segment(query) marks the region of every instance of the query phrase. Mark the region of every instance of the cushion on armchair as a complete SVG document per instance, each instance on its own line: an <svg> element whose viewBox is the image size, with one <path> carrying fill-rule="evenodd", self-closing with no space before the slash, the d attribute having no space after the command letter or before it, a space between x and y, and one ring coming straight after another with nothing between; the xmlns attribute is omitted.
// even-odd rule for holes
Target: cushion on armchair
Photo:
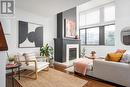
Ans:
<svg viewBox="0 0 130 87"><path fill-rule="evenodd" d="M29 62L27 61L32 61L33 60L37 61L35 54L36 53L24 53L23 56L25 56L27 66L28 65L33 63L34 62Z"/></svg>
<svg viewBox="0 0 130 87"><path fill-rule="evenodd" d="M22 61L26 61L26 60L25 56L21 55L23 54L17 53L17 55L15 55L17 60L15 60L23 65L26 64L27 66L27 63L25 62L19 62Z"/></svg>

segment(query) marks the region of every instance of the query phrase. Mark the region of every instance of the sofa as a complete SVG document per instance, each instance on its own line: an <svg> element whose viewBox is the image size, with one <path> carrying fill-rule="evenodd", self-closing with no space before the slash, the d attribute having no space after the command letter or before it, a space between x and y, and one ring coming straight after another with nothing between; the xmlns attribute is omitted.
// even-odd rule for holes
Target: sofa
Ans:
<svg viewBox="0 0 130 87"><path fill-rule="evenodd" d="M111 82L121 85L128 87L130 87L130 74L129 76L130 72L130 64L118 62L107 61L99 59L95 59L93 62L93 69L92 71L88 71L87 74L88 75L101 79Z"/></svg>

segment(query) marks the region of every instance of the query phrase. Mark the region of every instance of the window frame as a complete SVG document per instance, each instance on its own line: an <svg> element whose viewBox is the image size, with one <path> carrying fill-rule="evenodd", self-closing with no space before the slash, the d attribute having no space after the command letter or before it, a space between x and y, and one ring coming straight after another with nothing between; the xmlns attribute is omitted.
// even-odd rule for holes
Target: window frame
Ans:
<svg viewBox="0 0 130 87"><path fill-rule="evenodd" d="M101 26L96 26L87 28L83 28L79 29L79 37L80 35L80 30L85 30L85 39L84 37L85 41L85 44L81 44L81 45L94 46L115 46L115 44L113 45L109 45L105 44L105 26L115 25L115 23L111 23L113 24L109 24ZM87 44L87 29L94 28L96 27L99 27L99 44Z"/></svg>
<svg viewBox="0 0 130 87"><path fill-rule="evenodd" d="M94 8L84 11L79 13L79 21L80 19L80 15L84 15L90 12L92 12L96 10L99 10L99 15L100 19L99 17L99 23L87 25L81 26L79 24L79 38L80 36L80 30L85 29L85 39L84 37L85 41L85 44L81 44L81 45L94 46L115 46L115 42L114 45L106 45L105 42L105 26L115 25L115 20L109 21L105 21L104 12L105 7L114 6L115 6L114 2L110 2L112 3L108 3ZM87 29L92 28L96 28L94 27L99 27L99 44L94 44L96 45L92 44L87 44Z"/></svg>

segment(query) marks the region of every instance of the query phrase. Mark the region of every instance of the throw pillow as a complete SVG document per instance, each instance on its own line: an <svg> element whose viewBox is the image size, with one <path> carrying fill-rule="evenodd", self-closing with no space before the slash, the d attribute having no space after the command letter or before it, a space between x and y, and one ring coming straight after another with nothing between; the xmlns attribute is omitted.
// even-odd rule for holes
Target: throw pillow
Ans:
<svg viewBox="0 0 130 87"><path fill-rule="evenodd" d="M130 54L130 50L125 50L127 51L123 54Z"/></svg>
<svg viewBox="0 0 130 87"><path fill-rule="evenodd" d="M121 53L108 53L106 59L108 61L110 61L119 62L122 57L123 54Z"/></svg>
<svg viewBox="0 0 130 87"><path fill-rule="evenodd" d="M15 54L15 56L17 60L17 62L21 63L23 65L27 63L21 62L19 61L26 61L24 56L19 53L18 52L16 56Z"/></svg>
<svg viewBox="0 0 130 87"><path fill-rule="evenodd" d="M32 62L28 62L31 60L36 60L35 53L24 53L23 56L25 56L27 66L28 65L35 64Z"/></svg>
<svg viewBox="0 0 130 87"><path fill-rule="evenodd" d="M125 53L126 51L127 50L121 49L117 49L115 53Z"/></svg>
<svg viewBox="0 0 130 87"><path fill-rule="evenodd" d="M120 62L125 63L130 63L130 54L124 54L121 60L120 61Z"/></svg>

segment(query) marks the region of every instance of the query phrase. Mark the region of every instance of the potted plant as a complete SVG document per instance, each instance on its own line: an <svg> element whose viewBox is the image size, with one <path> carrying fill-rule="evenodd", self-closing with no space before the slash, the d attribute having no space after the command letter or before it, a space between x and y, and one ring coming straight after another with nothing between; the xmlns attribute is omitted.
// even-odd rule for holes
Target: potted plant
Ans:
<svg viewBox="0 0 130 87"><path fill-rule="evenodd" d="M15 60L15 57L10 57L8 58L9 64L14 64Z"/></svg>
<svg viewBox="0 0 130 87"><path fill-rule="evenodd" d="M85 57L86 53L86 49L84 48L82 48L81 53L81 57Z"/></svg>
<svg viewBox="0 0 130 87"><path fill-rule="evenodd" d="M53 59L53 48L47 44L44 45L44 46L40 48L40 56L44 56L42 57L46 58L47 61L49 61Z"/></svg>

